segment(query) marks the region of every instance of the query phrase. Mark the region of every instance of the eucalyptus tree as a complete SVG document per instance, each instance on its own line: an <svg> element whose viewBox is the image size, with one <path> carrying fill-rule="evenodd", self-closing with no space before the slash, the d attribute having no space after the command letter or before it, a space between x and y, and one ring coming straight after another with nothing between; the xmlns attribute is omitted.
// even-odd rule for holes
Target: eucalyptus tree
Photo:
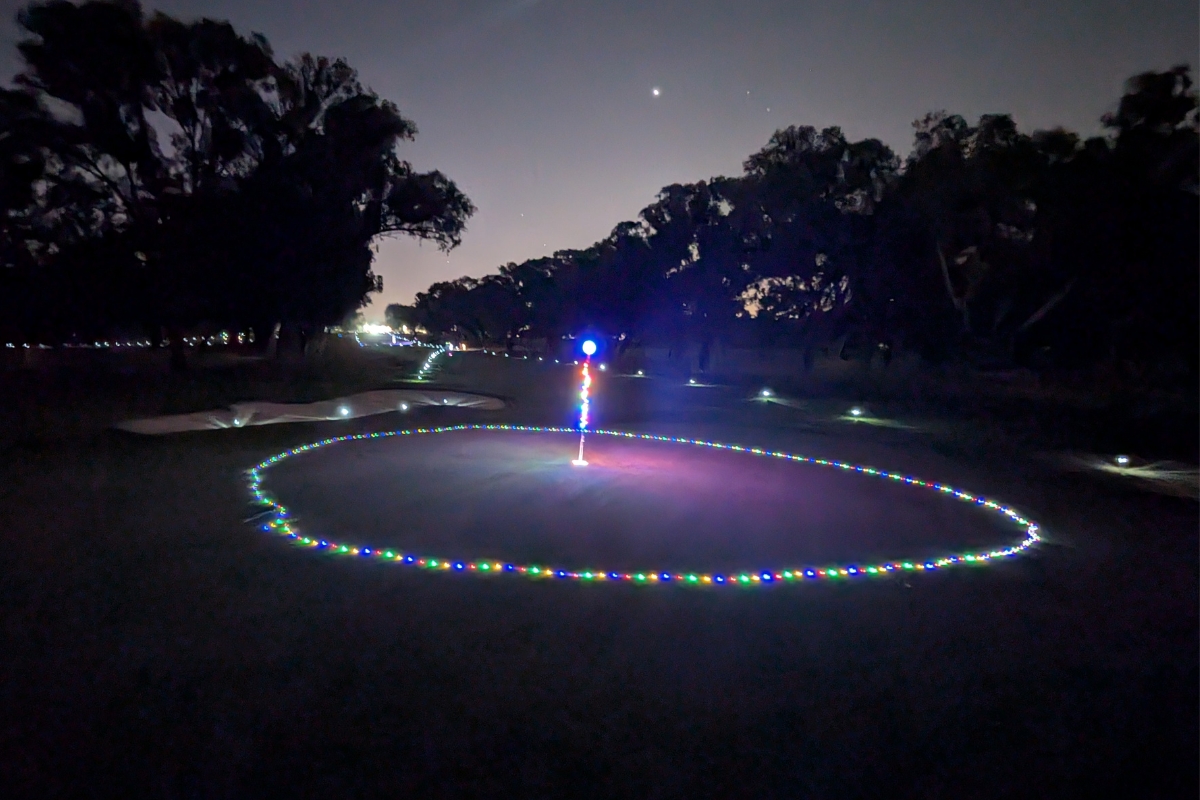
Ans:
<svg viewBox="0 0 1200 800"><path fill-rule="evenodd" d="M280 65L262 35L242 36L229 23L204 19L185 23L160 13L147 18L133 0L76 4L55 0L25 7L17 18L27 37L18 44L24 62L17 95L2 98L6 133L23 105L42 110L34 158L22 162L23 173L38 168L32 192L8 194L6 220L21 220L22 247L14 247L10 226L5 228L5 253L40 253L36 266L66 294L94 295L100 287L108 321L127 321L130 314L149 324L177 327L207 320L231 324L284 322L311 326L337 322L362 305L382 284L371 268L379 236L409 235L448 249L458 245L474 206L442 172L419 173L399 156L398 147L415 136L417 127L390 102L364 88L347 62L308 55Z"/></svg>

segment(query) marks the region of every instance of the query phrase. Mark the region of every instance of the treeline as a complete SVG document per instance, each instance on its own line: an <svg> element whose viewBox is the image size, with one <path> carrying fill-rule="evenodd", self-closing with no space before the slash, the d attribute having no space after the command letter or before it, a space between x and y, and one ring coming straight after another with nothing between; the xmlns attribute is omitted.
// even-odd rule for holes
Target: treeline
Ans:
<svg viewBox="0 0 1200 800"><path fill-rule="evenodd" d="M12 89L0 89L0 322L9 340L66 341L119 329L155 337L202 323L230 328L311 327L336 323L360 308L382 283L372 271L373 241L387 234L411 235L448 249L457 245L474 207L441 172L418 173L397 154L397 144L413 138L417 128L391 103L364 86L346 61L305 54L281 64L262 35L242 36L227 23L205 19L187 23L160 13L147 16L135 0L76 3L53 0L30 5L19 12L21 70Z"/></svg>
<svg viewBox="0 0 1200 800"><path fill-rule="evenodd" d="M1102 118L1107 135L1085 140L1063 129L1022 133L1008 115L985 115L972 125L959 116L935 112L915 122L915 147L903 162L879 140L848 141L838 128L789 127L774 134L765 148L746 159L742 176L665 187L654 203L593 246L501 267L498 274L434 284L410 306L389 307L392 321L494 342L523 337L554 339L589 328L630 344L696 345L703 350L717 341L747 345L782 345L843 353L915 351L930 360L969 359L979 363L1069 367L1114 363L1135 371L1194 383L1197 368L1198 174L1197 102L1187 67L1132 77L1116 111Z"/></svg>

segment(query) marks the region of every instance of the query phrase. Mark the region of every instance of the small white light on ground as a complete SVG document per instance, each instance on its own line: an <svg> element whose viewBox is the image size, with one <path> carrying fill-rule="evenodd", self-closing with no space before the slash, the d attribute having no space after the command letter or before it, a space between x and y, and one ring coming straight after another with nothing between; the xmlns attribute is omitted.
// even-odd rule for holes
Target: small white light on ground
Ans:
<svg viewBox="0 0 1200 800"><path fill-rule="evenodd" d="M345 416L349 415L350 411L347 407L343 406L338 409L340 415Z"/></svg>
<svg viewBox="0 0 1200 800"><path fill-rule="evenodd" d="M689 382L688 380L689 385L695 385L696 382L694 378L689 378Z"/></svg>
<svg viewBox="0 0 1200 800"><path fill-rule="evenodd" d="M606 371L606 364L601 364L598 368L602 371Z"/></svg>
<svg viewBox="0 0 1200 800"><path fill-rule="evenodd" d="M1115 457L1115 462L1119 465L1124 466L1129 464L1130 460L1128 456L1123 455L1119 455Z"/></svg>
<svg viewBox="0 0 1200 800"><path fill-rule="evenodd" d="M644 376L644 371L642 370L637 370L637 375L640 376Z"/></svg>
<svg viewBox="0 0 1200 800"><path fill-rule="evenodd" d="M400 406L400 410L402 411L406 411L410 408L409 407L407 403L401 403Z"/></svg>
<svg viewBox="0 0 1200 800"><path fill-rule="evenodd" d="M760 396L766 398L773 396L773 392L768 388L765 388L760 391Z"/></svg>
<svg viewBox="0 0 1200 800"><path fill-rule="evenodd" d="M864 412L860 407L854 407L849 410L849 414L854 417L858 417L862 416Z"/></svg>

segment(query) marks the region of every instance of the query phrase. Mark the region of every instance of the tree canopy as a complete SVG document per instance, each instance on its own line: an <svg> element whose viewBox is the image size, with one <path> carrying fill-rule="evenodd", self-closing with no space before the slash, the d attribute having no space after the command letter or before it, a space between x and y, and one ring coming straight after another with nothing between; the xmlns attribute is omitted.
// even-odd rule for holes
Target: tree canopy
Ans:
<svg viewBox="0 0 1200 800"><path fill-rule="evenodd" d="M587 248L502 266L494 275L437 283L396 314L434 330L495 342L521 336L558 338L592 327L628 343L784 342L802 348L856 345L914 350L929 359L966 358L985 363L1076 366L1111 361L1192 380L1197 373L1198 173L1197 101L1187 66L1132 77L1114 112L1102 118L1108 135L1085 140L1062 129L1024 133L1008 114L986 114L973 124L945 111L915 121L913 150L903 161L878 140L849 141L839 128L790 127L777 131L763 149L747 158L741 176L665 187L635 220L618 224L607 238Z"/></svg>
<svg viewBox="0 0 1200 800"><path fill-rule="evenodd" d="M448 250L458 245L474 206L441 172L419 173L400 157L397 146L415 137L418 128L392 104L362 85L354 69L344 61L306 54L281 64L262 35L242 35L226 22L203 19L187 23L158 12L148 17L135 0L81 3L51 0L30 4L17 17L25 37L18 45L24 66L13 90L0 91L0 252L5 322L26 335L60 339L108 326L179 327L206 321L225 325L332 324L361 307L382 284L372 270L373 246L382 235L410 235Z"/></svg>

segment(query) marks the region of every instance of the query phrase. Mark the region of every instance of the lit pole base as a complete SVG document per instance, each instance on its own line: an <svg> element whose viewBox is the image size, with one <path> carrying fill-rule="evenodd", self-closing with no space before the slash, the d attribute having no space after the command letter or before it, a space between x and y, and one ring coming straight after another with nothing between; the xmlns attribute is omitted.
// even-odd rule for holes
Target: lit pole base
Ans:
<svg viewBox="0 0 1200 800"><path fill-rule="evenodd" d="M575 459L577 460L572 460L572 464L576 466L588 466L588 461L581 459Z"/></svg>

